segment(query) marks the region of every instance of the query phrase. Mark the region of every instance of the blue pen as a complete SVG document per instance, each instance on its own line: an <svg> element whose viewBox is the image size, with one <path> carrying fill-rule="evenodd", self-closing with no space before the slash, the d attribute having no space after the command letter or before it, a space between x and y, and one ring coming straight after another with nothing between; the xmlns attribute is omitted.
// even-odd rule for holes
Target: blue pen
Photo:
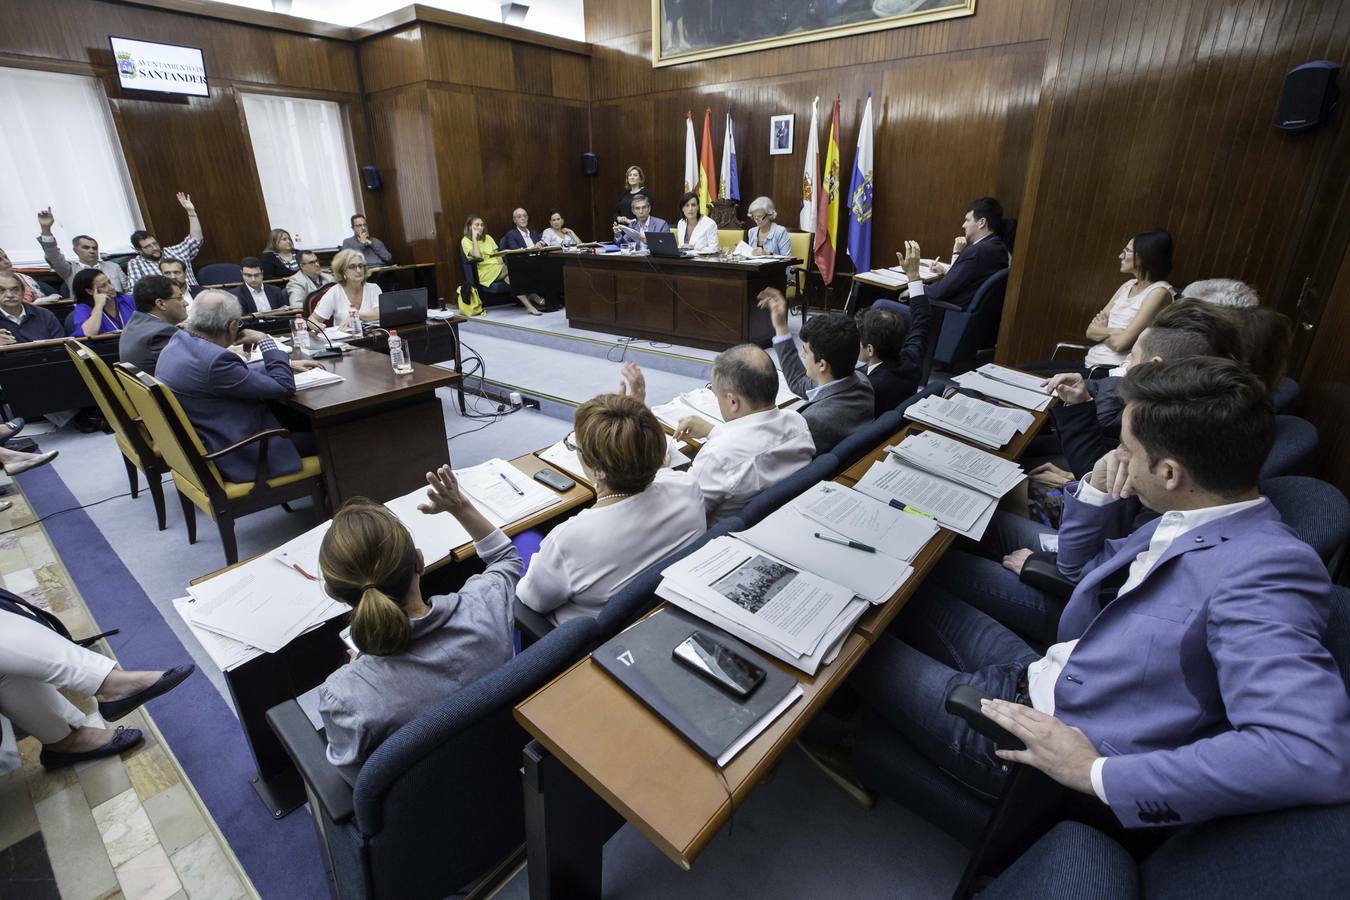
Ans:
<svg viewBox="0 0 1350 900"><path fill-rule="evenodd" d="M524 496L524 492L517 487L506 475L505 473L499 472L499 476L518 496Z"/></svg>

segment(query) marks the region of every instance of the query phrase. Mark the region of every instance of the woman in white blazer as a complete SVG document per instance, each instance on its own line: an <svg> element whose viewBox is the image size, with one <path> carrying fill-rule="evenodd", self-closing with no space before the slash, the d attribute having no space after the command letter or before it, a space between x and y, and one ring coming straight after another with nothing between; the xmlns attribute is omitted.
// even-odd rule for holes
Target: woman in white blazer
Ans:
<svg viewBox="0 0 1350 900"><path fill-rule="evenodd" d="M680 203L682 214L677 227L677 241L680 248L700 253L709 253L716 252L718 248L718 232L715 224L711 219L700 212L698 194L689 192L682 196Z"/></svg>

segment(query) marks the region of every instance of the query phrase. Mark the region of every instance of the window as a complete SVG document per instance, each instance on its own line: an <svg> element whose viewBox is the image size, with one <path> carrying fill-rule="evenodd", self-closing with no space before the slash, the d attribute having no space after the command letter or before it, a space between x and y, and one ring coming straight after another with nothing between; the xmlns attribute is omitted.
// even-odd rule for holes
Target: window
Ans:
<svg viewBox="0 0 1350 900"><path fill-rule="evenodd" d="M101 84L94 77L28 70L0 66L0 109L4 109L4 135L0 142L0 245L16 265L45 265L36 237L39 232L37 212L50 206L57 220L53 231L65 256L72 257L71 240L76 234L88 234L98 239L102 253L131 252L129 237L142 224L114 125Z"/></svg>
<svg viewBox="0 0 1350 900"><path fill-rule="evenodd" d="M285 228L299 247L312 249L337 247L350 233L350 216L359 211L353 187L353 164L342 110L338 103L268 95L241 93L242 101L271 228Z"/></svg>

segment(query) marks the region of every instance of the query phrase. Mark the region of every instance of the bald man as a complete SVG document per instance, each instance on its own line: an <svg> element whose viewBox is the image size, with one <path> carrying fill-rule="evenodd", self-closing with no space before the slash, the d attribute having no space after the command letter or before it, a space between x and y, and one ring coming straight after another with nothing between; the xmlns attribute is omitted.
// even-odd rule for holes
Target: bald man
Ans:
<svg viewBox="0 0 1350 900"><path fill-rule="evenodd" d="M514 227L501 237L497 244L501 250L515 250L545 246L540 233L529 228L529 214L524 208L516 208L512 214Z"/></svg>
<svg viewBox="0 0 1350 900"><path fill-rule="evenodd" d="M697 416L688 416L679 422L675 437L706 439L690 470L702 490L709 526L735 515L756 495L804 467L814 457L815 445L805 419L797 411L780 409L775 404L779 381L773 361L763 349L752 344L741 344L720 353L713 362L711 384L724 423L715 425ZM630 389L645 402L645 388L639 368L630 361L623 370Z"/></svg>

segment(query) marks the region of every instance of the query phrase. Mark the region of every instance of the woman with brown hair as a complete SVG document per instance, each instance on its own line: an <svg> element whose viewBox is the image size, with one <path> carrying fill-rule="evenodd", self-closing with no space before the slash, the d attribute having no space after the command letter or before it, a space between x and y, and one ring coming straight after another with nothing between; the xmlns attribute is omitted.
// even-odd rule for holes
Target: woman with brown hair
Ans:
<svg viewBox="0 0 1350 900"><path fill-rule="evenodd" d="M651 193L645 186L645 176L643 171L639 166L631 165L625 172L625 191L621 196L615 208L614 221L621 225L630 225L635 215L632 208L633 201L640 196L645 197L651 206L655 205Z"/></svg>
<svg viewBox="0 0 1350 900"><path fill-rule="evenodd" d="M564 440L576 451L584 475L595 486L596 504L554 528L544 539L517 591L523 605L559 623L575 617L597 615L611 596L645 568L698 538L706 529L706 515L701 490L692 475L662 468L667 458L667 438L655 416L638 397L606 393L584 403L575 413L573 437Z"/></svg>
<svg viewBox="0 0 1350 900"><path fill-rule="evenodd" d="M295 252L293 240L289 232L284 229L272 229L261 257L265 279L289 278L299 270L299 255Z"/></svg>
<svg viewBox="0 0 1350 900"><path fill-rule="evenodd" d="M523 566L518 552L501 531L490 524L461 491L448 464L428 475L428 502L418 507L423 514L450 513L467 532L487 570L468 579L457 593L423 599L419 582L425 561L406 528L386 507L358 497L339 508L321 544L319 563L327 594L354 608L350 633L359 652L351 663L331 674L320 689L320 712L327 732L327 759L353 783L360 766L383 740L437 701L442 700L508 661L513 653L513 596Z"/></svg>

